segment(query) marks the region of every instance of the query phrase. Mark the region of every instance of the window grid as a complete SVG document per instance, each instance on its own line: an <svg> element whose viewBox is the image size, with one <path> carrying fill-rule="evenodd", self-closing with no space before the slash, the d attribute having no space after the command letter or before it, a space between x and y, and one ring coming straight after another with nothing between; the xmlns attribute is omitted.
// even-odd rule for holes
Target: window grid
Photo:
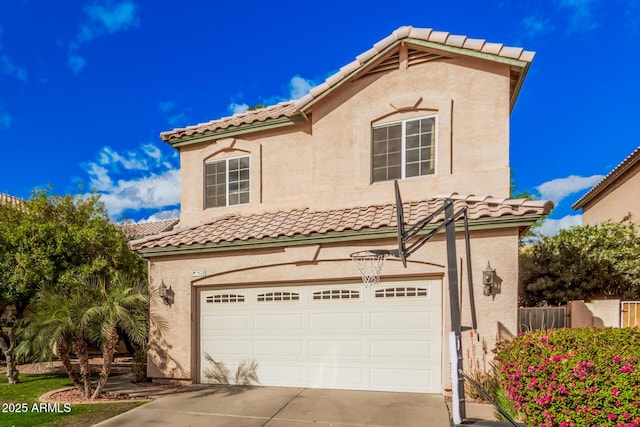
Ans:
<svg viewBox="0 0 640 427"><path fill-rule="evenodd" d="M433 174L435 170L435 116L426 118L414 119L373 127L372 138L372 181L375 182Z"/></svg>
<svg viewBox="0 0 640 427"><path fill-rule="evenodd" d="M356 290L336 289L331 290L317 291L313 293L312 300L326 300L349 299L360 299L360 292Z"/></svg>
<svg viewBox="0 0 640 427"><path fill-rule="evenodd" d="M375 298L387 298L410 297L424 297L428 296L428 289L424 288L408 287L395 287L391 288L379 289L375 291Z"/></svg>
<svg viewBox="0 0 640 427"><path fill-rule="evenodd" d="M204 185L205 199L205 209L209 208L222 207L249 203L249 189L250 177L249 156L244 156L205 163L205 181Z"/></svg>
<svg viewBox="0 0 640 427"><path fill-rule="evenodd" d="M206 303L212 303L216 304L221 303L236 303L245 302L245 295L241 294L219 294L215 295L211 295L206 297Z"/></svg>
<svg viewBox="0 0 640 427"><path fill-rule="evenodd" d="M300 301L300 294L295 292L268 292L266 293L262 293L257 295L256 300L259 302L284 301Z"/></svg>

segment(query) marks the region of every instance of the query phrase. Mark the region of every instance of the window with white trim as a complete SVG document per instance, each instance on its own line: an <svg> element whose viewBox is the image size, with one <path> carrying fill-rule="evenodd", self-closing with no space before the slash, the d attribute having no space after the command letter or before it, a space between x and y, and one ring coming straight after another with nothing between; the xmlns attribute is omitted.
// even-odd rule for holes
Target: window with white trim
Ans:
<svg viewBox="0 0 640 427"><path fill-rule="evenodd" d="M206 162L204 166L204 209L210 208L222 207L249 203L249 176L250 168L249 156L242 156L228 159Z"/></svg>
<svg viewBox="0 0 640 427"><path fill-rule="evenodd" d="M377 182L433 174L435 173L435 149L436 117L426 117L425 118L413 119L379 125L375 125L372 130L372 181Z"/></svg>

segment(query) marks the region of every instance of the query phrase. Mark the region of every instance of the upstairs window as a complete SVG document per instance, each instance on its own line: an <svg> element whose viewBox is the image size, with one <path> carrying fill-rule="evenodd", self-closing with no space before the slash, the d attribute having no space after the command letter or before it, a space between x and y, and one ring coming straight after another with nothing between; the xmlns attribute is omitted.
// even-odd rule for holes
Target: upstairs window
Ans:
<svg viewBox="0 0 640 427"><path fill-rule="evenodd" d="M426 175L435 174L435 148L436 120L434 116L425 118L406 120L394 123L373 126L372 149L372 181L377 182Z"/></svg>
<svg viewBox="0 0 640 427"><path fill-rule="evenodd" d="M249 203L249 173L250 167L249 156L244 156L216 161L206 162L204 168L204 205L205 209L209 208L222 207Z"/></svg>

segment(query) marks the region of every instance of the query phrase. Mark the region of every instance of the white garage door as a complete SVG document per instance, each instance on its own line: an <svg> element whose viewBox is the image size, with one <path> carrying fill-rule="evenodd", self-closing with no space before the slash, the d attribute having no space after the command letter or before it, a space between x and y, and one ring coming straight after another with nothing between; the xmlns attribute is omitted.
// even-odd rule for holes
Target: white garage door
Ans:
<svg viewBox="0 0 640 427"><path fill-rule="evenodd" d="M223 362L233 373L241 361L256 361L258 365L257 375L262 385L365 390L441 393L441 347L442 321L441 280L382 283L377 288L366 288L361 285L321 285L290 287L250 288L202 291L200 303L200 376L202 383L207 381L202 371L209 366L204 356L207 352L215 361Z"/></svg>

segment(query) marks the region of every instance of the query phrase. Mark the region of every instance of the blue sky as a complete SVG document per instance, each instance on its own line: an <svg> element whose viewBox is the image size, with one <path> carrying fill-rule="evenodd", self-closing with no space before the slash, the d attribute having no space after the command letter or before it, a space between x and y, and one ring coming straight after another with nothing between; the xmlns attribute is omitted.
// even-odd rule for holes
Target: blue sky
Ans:
<svg viewBox="0 0 640 427"><path fill-rule="evenodd" d="M366 2L244 2L97 0L53 2L32 0L0 0L0 192L27 198L34 188L52 184L56 191L80 193L92 188L100 192L114 221L156 219L177 215L179 204L179 160L176 153L159 139L160 132L233 114L248 105L269 104L296 98L402 25L426 27L536 51L536 55L511 117L511 162L517 188L556 202L557 206L544 227L547 233L580 222L579 214L569 206L640 144L637 127L640 110L640 0L593 0L469 1L449 2L409 1L398 3L373 0Z"/></svg>

